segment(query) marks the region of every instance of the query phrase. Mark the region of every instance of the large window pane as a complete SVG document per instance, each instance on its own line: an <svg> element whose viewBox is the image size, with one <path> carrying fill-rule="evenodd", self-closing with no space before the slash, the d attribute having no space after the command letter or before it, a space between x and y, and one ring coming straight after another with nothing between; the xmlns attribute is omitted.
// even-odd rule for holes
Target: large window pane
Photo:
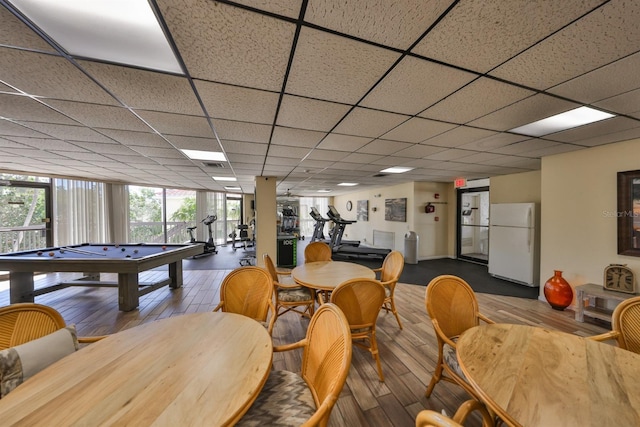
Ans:
<svg viewBox="0 0 640 427"><path fill-rule="evenodd" d="M105 204L105 188L103 183L65 179L54 179L54 227L55 245L61 246L84 243L104 243L108 241L106 233L107 214Z"/></svg>
<svg viewBox="0 0 640 427"><path fill-rule="evenodd" d="M168 243L184 243L190 240L187 227L197 226L202 219L196 218L196 192L192 191L171 189L166 189L166 211L167 219L166 226ZM196 236L194 229L194 237L197 240L202 240Z"/></svg>
<svg viewBox="0 0 640 427"><path fill-rule="evenodd" d="M165 241L163 222L163 188L129 186L129 203L130 229L129 238L131 243L161 243Z"/></svg>

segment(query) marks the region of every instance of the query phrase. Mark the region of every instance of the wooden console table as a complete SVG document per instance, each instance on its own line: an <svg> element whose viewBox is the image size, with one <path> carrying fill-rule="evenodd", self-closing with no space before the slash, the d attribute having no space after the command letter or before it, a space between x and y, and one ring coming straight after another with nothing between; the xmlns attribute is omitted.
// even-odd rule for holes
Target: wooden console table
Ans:
<svg viewBox="0 0 640 427"><path fill-rule="evenodd" d="M590 283L575 287L577 298L576 297L577 308L575 314L575 321L584 322L584 316L611 322L613 310L618 304L627 299L636 296L632 294L606 290L602 286ZM602 300L606 302L613 302L615 306L602 307L598 307L597 300Z"/></svg>

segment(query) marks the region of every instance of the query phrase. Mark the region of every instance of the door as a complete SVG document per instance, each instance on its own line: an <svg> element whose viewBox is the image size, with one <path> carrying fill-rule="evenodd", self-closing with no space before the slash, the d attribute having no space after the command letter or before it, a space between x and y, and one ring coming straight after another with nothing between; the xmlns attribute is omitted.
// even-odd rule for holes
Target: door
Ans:
<svg viewBox="0 0 640 427"><path fill-rule="evenodd" d="M51 188L49 183L9 181L3 181L0 185L0 253L14 252L49 247L53 245L51 214L51 202L50 198Z"/></svg>
<svg viewBox="0 0 640 427"><path fill-rule="evenodd" d="M487 264L489 251L488 243L489 229L489 191L488 187L477 187L479 188L458 189L457 238L457 258L484 264Z"/></svg>

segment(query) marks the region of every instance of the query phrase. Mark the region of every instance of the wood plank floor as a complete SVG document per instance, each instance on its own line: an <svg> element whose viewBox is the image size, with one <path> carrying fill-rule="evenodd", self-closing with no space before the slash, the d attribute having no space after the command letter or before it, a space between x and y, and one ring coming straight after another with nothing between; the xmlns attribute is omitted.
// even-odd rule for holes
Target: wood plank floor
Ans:
<svg viewBox="0 0 640 427"><path fill-rule="evenodd" d="M385 379L383 384L378 379L374 362L369 353L354 347L352 365L347 383L331 416L330 426L413 426L416 413L426 408L453 413L461 403L469 398L461 388L446 382L439 383L429 399L425 398L424 393L432 375L437 357L436 339L424 305L425 286L400 284L396 291L397 304L404 326L401 332L392 314L381 313L378 322L378 343ZM176 291L165 287L142 297L139 309L131 312L118 312L117 290L112 288L96 288L72 287L37 297L35 301L58 309L69 324L76 324L80 335L99 335L112 333L161 318L211 310L217 305L220 283L229 270L184 271L184 286ZM572 311L556 311L541 301L483 294L477 294L481 311L495 321L540 326L585 336L601 333L607 329L593 324L574 322ZM275 345L296 341L304 337L308 321L288 312L277 321L273 335ZM299 351L274 354L274 368L298 371L300 364ZM143 274L145 280L158 279L167 272L151 271ZM8 304L8 290L0 293L0 304ZM481 423L476 418L469 420L468 425L477 426ZM59 280L59 274L48 275L46 280Z"/></svg>

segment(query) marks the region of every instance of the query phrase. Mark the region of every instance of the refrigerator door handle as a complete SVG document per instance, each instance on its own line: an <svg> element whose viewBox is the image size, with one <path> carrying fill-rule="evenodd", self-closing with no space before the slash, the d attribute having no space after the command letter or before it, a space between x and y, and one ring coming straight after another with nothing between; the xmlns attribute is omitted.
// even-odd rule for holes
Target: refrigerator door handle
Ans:
<svg viewBox="0 0 640 427"><path fill-rule="evenodd" d="M527 215L527 223L529 227L533 227L534 225L532 223L532 209L530 208L528 208Z"/></svg>
<svg viewBox="0 0 640 427"><path fill-rule="evenodd" d="M527 244L528 252L530 253L532 249L532 234L534 233L534 229L530 227L528 235Z"/></svg>

